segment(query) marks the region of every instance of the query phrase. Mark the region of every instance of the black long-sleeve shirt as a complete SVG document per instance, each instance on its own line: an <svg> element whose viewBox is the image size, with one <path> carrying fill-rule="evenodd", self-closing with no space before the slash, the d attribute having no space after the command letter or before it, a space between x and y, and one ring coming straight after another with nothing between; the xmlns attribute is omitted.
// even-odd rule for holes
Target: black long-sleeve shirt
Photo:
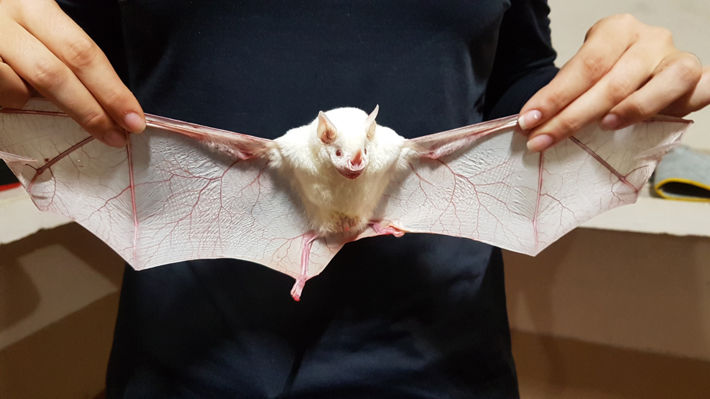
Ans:
<svg viewBox="0 0 710 399"><path fill-rule="evenodd" d="M500 250L468 240L412 233L402 238L378 237L347 244L323 273L307 283L300 304L290 299L291 278L261 266L241 261L194 261L138 272L126 270L108 378L108 397L353 398L505 398L518 396L506 315ZM313 119L318 110L350 105L368 110L380 104L378 122L409 138L517 112L525 100L555 75L545 0L470 0L392 1L332 0L294 1L86 0L60 2L103 48L147 112L270 138Z"/></svg>

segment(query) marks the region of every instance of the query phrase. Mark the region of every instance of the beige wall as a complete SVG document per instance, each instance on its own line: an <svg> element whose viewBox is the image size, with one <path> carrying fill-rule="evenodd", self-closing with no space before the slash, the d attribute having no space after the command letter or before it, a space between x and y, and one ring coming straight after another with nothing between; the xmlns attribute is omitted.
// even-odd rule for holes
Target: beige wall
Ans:
<svg viewBox="0 0 710 399"><path fill-rule="evenodd" d="M0 245L0 399L38 399L42 398L63 399L92 398L103 389L106 364L110 348L123 266L122 260L92 235L75 223L41 232L12 243Z"/></svg>
<svg viewBox="0 0 710 399"><path fill-rule="evenodd" d="M628 349L700 359L710 362L710 239L695 237L681 237L580 229L568 235L534 258L512 253L505 253L509 315L512 326L520 331L575 339L593 343Z"/></svg>

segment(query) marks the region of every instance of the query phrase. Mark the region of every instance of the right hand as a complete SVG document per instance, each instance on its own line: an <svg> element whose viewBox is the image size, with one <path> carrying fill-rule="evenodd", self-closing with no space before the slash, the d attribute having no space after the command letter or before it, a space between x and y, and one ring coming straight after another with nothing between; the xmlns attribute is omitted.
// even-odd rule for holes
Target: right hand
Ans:
<svg viewBox="0 0 710 399"><path fill-rule="evenodd" d="M32 94L32 89L56 104L93 136L105 143L117 147L126 145L126 132L139 133L145 129L145 116L136 98L122 82L104 54L87 34L51 0L0 0L0 82L0 107L21 108Z"/></svg>

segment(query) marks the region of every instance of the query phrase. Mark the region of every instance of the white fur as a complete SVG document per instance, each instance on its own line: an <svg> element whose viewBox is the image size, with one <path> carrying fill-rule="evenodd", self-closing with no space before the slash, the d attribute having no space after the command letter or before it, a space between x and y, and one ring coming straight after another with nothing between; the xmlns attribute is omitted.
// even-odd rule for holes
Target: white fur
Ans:
<svg viewBox="0 0 710 399"><path fill-rule="evenodd" d="M317 136L318 118L314 119L310 124L294 128L275 140L277 147L271 154L272 165L280 169L284 176L292 176L291 182L302 202L313 229L320 235L345 232L357 234L366 228L385 189L394 174L406 167L400 160L406 140L389 128L377 125L372 141L367 139L367 113L357 108L336 108L325 113L337 130L337 136L331 144L324 144ZM366 167L356 179L349 179L338 172L358 151L362 151L362 161ZM341 156L335 156L339 149Z"/></svg>

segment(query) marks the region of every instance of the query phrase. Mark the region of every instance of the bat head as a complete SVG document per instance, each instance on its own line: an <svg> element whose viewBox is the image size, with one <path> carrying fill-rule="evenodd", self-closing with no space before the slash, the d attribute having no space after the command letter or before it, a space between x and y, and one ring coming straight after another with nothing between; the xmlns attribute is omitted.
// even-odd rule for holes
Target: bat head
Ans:
<svg viewBox="0 0 710 399"><path fill-rule="evenodd" d="M377 126L375 120L379 109L377 105L370 115L356 108L341 108L319 113L317 120L317 132L318 138L323 145L320 155L328 160L342 176L351 179L359 177L367 168L369 161L368 148L374 137Z"/></svg>

